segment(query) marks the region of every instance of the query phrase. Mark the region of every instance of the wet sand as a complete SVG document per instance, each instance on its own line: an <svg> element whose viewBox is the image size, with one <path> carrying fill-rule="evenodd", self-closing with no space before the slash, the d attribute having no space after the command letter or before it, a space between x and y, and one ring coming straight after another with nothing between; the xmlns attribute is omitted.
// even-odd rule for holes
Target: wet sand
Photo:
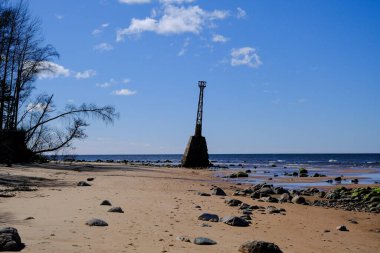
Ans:
<svg viewBox="0 0 380 253"><path fill-rule="evenodd" d="M0 167L0 178L10 181L15 180L31 181L38 186L38 191L18 192L14 198L0 198L0 227L11 226L17 228L26 247L22 252L224 252L238 252L238 247L247 240L262 240L276 243L285 252L377 252L380 247L380 222L379 214L347 211L291 204L265 203L245 197L231 197L235 185L214 177L212 171L183 169L177 168L135 167L116 164L77 164L61 166L56 165ZM237 207L229 207L223 201L230 198L236 198L251 205L282 207L286 210L285 214L267 214L254 211L252 217L252 224L248 227L232 227L221 222L204 222L197 219L203 212L215 213L221 217L229 215L241 215ZM191 238L202 236L218 241L216 245L202 246L176 240L177 236L187 236ZM212 196L207 197L198 195L198 191L210 193L211 185L217 185L226 191L228 197ZM84 225L90 218L99 218L108 222L109 227L91 227ZM126 213L108 213L109 206L100 206L100 201L108 199L114 206L120 206ZM95 178L90 187L77 187L76 183L90 177ZM343 232L335 230L338 225L346 225L349 231ZM355 219L359 224L351 224L348 219ZM201 223L207 223L211 227L201 227ZM28 216L35 219L25 220ZM195 208L198 204L202 209Z"/></svg>

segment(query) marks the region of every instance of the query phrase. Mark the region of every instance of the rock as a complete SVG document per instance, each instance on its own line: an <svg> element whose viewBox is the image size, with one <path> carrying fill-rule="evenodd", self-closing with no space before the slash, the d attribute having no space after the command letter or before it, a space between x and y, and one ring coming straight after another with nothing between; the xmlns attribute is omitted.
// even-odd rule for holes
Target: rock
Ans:
<svg viewBox="0 0 380 253"><path fill-rule="evenodd" d="M244 219L236 216L229 216L222 218L221 221L228 225L233 226L244 227L249 226L249 222L246 222L248 221Z"/></svg>
<svg viewBox="0 0 380 253"><path fill-rule="evenodd" d="M266 197L263 197L259 199L265 202L273 203L277 203L280 201L276 198L274 198L270 196Z"/></svg>
<svg viewBox="0 0 380 253"><path fill-rule="evenodd" d="M81 181L79 182L78 182L77 186L91 186L91 184L90 184L85 181Z"/></svg>
<svg viewBox="0 0 380 253"><path fill-rule="evenodd" d="M260 241L249 241L244 243L238 248L239 252L246 253L282 253L282 251L280 249L276 244L268 242Z"/></svg>
<svg viewBox="0 0 380 253"><path fill-rule="evenodd" d="M124 213L124 212L121 207L113 207L109 209L108 212L120 213Z"/></svg>
<svg viewBox="0 0 380 253"><path fill-rule="evenodd" d="M308 174L308 173L307 169L304 168L300 168L299 170L299 174Z"/></svg>
<svg viewBox="0 0 380 253"><path fill-rule="evenodd" d="M24 220L31 220L36 218L30 216L30 217L25 218Z"/></svg>
<svg viewBox="0 0 380 253"><path fill-rule="evenodd" d="M284 193L280 196L279 201L280 202L290 202L291 198L290 194L288 193Z"/></svg>
<svg viewBox="0 0 380 253"><path fill-rule="evenodd" d="M108 223L100 219L94 218L89 220L86 223L86 225L91 226L108 226Z"/></svg>
<svg viewBox="0 0 380 253"><path fill-rule="evenodd" d="M353 179L352 178L351 183L356 184L360 183L359 182L359 180L357 179Z"/></svg>
<svg viewBox="0 0 380 253"><path fill-rule="evenodd" d="M218 215L214 214L206 213L204 213L198 217L198 220L209 221L214 222L218 222L219 220L219 219Z"/></svg>
<svg viewBox="0 0 380 253"><path fill-rule="evenodd" d="M247 209L251 206L246 203L242 203L239 208L241 210Z"/></svg>
<svg viewBox="0 0 380 253"><path fill-rule="evenodd" d="M105 205L110 206L113 204L109 203L111 202L107 200L103 200L100 205Z"/></svg>
<svg viewBox="0 0 380 253"><path fill-rule="evenodd" d="M244 219L248 221L248 220L252 220L252 218L249 214L245 214L239 217L243 219Z"/></svg>
<svg viewBox="0 0 380 253"><path fill-rule="evenodd" d="M272 206L268 206L266 209L266 212L269 214L281 213L281 210L276 208L277 207Z"/></svg>
<svg viewBox="0 0 380 253"><path fill-rule="evenodd" d="M237 177L248 177L248 174L247 173L243 171L239 171L237 174Z"/></svg>
<svg viewBox="0 0 380 253"><path fill-rule="evenodd" d="M96 178L87 178L87 181L92 181Z"/></svg>
<svg viewBox="0 0 380 253"><path fill-rule="evenodd" d="M200 209L202 207L200 205L196 205L195 208Z"/></svg>
<svg viewBox="0 0 380 253"><path fill-rule="evenodd" d="M17 229L16 229L12 227L2 227L4 228L0 228L0 251L18 251L22 250L25 246L21 241L21 239L18 233Z"/></svg>
<svg viewBox="0 0 380 253"><path fill-rule="evenodd" d="M243 203L241 202L243 201L241 201L237 199L229 199L231 200L226 200L225 203L227 203L228 206L238 206Z"/></svg>
<svg viewBox="0 0 380 253"><path fill-rule="evenodd" d="M208 193L202 192L198 192L198 195L203 196L212 196Z"/></svg>
<svg viewBox="0 0 380 253"><path fill-rule="evenodd" d="M258 191L258 192L262 194L274 194L274 192L272 188L273 187L267 186L263 187Z"/></svg>
<svg viewBox="0 0 380 253"><path fill-rule="evenodd" d="M180 236L176 237L176 240L186 242L191 242L191 239L189 237L185 236Z"/></svg>
<svg viewBox="0 0 380 253"><path fill-rule="evenodd" d="M274 193L277 194L281 194L288 193L288 190L287 190L282 187L275 187L274 189Z"/></svg>
<svg viewBox="0 0 380 253"><path fill-rule="evenodd" d="M218 187L217 187L213 189L212 195L222 196L226 196L226 193L223 191L224 190Z"/></svg>
<svg viewBox="0 0 380 253"><path fill-rule="evenodd" d="M343 181L342 180L342 178L341 177L337 177L333 179L336 181L339 182Z"/></svg>
<svg viewBox="0 0 380 253"><path fill-rule="evenodd" d="M218 243L216 242L215 241L208 238L202 237L198 237L194 239L193 243L199 245L214 245Z"/></svg>
<svg viewBox="0 0 380 253"><path fill-rule="evenodd" d="M337 226L337 228L336 229L340 231L350 231L345 227L347 226L342 225L341 226Z"/></svg>
<svg viewBox="0 0 380 253"><path fill-rule="evenodd" d="M348 221L353 224L358 224L358 222L356 220L350 219Z"/></svg>
<svg viewBox="0 0 380 253"><path fill-rule="evenodd" d="M292 203L297 204L302 204L306 203L306 201L304 197L300 196L294 196L291 201Z"/></svg>
<svg viewBox="0 0 380 253"><path fill-rule="evenodd" d="M251 173L252 171L248 169L249 170L244 171L247 173Z"/></svg>

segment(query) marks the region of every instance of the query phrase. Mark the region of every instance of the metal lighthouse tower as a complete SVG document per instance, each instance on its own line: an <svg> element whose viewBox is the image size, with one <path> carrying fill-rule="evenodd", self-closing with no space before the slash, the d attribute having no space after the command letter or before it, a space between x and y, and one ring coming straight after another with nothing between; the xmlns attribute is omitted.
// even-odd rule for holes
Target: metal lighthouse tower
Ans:
<svg viewBox="0 0 380 253"><path fill-rule="evenodd" d="M202 135L202 127L203 105L203 99L204 89L206 86L206 81L198 81L198 85L200 89L198 104L197 116L196 121L195 132L194 136L190 136L189 142L188 143L184 154L182 160L182 167L209 167L209 158L206 140Z"/></svg>

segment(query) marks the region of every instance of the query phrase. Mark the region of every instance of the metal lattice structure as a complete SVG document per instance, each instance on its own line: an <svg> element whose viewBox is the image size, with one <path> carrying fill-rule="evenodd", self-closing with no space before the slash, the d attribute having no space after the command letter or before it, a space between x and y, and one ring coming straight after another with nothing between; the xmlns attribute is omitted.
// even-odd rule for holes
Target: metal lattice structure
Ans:
<svg viewBox="0 0 380 253"><path fill-rule="evenodd" d="M195 132L195 136L202 136L202 126L203 108L203 99L204 89L206 86L206 81L199 81L198 84L200 90L198 102L198 106L197 115Z"/></svg>
<svg viewBox="0 0 380 253"><path fill-rule="evenodd" d="M198 102L197 116L196 121L195 132L194 136L191 136L182 159L182 167L196 167L203 168L209 166L209 159L206 140L202 135L202 129L203 107L203 103L204 89L206 86L206 81L199 81L198 84L200 90Z"/></svg>

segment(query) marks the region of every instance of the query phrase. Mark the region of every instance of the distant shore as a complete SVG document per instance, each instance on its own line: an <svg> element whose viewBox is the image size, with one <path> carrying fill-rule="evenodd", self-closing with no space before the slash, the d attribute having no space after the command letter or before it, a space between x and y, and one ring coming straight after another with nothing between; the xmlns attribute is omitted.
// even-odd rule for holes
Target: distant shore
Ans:
<svg viewBox="0 0 380 253"><path fill-rule="evenodd" d="M346 188L331 186L325 189L324 194L310 190L289 191L290 198L300 195L307 204L296 204L279 199L285 196L278 188L262 184L253 187L214 176L216 171L147 166L117 163L72 162L74 163L52 163L36 165L5 167L0 165L0 219L1 227L16 227L26 247L22 252L187 252L237 252L240 245L249 240L261 240L275 243L284 252L375 252L379 249L380 233L380 215L376 210L376 196L369 189L356 193L349 189L358 185L345 185ZM251 224L246 227L237 227L228 225L222 222L210 222L197 220L202 213L211 213L223 217L230 215L241 217L250 212ZM203 246L178 240L181 236L193 239L197 237L206 237L216 241L217 245ZM108 222L108 227L91 227L84 224L91 218L98 218ZM125 213L106 212L111 207L99 205L104 200L109 200L113 207L121 207ZM224 190L227 196L212 195L216 186ZM243 202L235 206L229 206L225 201L235 199ZM291 178L299 183L314 179L311 177ZM81 180L91 185L86 187L76 186ZM345 232L335 229L344 224L349 231ZM358 200L357 206L348 205ZM352 197L352 201L347 202L347 196ZM359 203L366 203L362 210ZM376 189L377 185L372 185L371 190ZM374 202L366 204L372 197ZM342 210L349 207L352 211Z"/></svg>

